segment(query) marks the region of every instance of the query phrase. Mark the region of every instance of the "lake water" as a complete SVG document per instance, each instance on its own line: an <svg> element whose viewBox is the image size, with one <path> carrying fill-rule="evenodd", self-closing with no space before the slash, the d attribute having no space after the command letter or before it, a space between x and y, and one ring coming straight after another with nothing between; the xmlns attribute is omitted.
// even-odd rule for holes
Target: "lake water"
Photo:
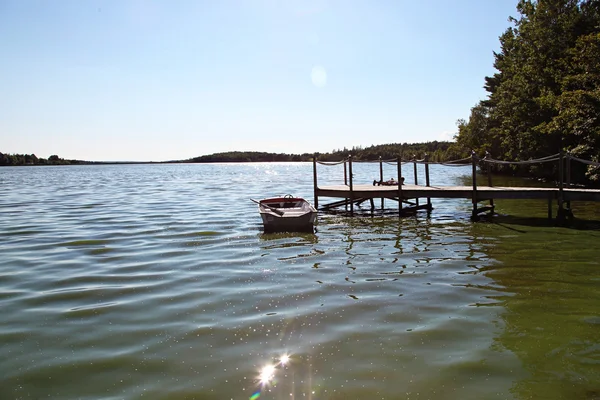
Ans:
<svg viewBox="0 0 600 400"><path fill-rule="evenodd" d="M491 399L600 399L600 207L595 204L574 204L575 216L587 220L572 227L557 227L547 221L545 202L497 201L499 216L488 221L471 223L469 200L433 200L434 211L407 217L364 213L355 218L320 214L316 234L264 234L256 205L248 199L288 193L312 199L312 163L263 163L254 164L7 167L0 170L0 399ZM432 184L463 184L469 180L470 167L432 167ZM378 164L354 164L355 182L369 183L378 176ZM341 167L319 166L319 183L343 183ZM386 167L385 178L395 176L393 167Z"/></svg>

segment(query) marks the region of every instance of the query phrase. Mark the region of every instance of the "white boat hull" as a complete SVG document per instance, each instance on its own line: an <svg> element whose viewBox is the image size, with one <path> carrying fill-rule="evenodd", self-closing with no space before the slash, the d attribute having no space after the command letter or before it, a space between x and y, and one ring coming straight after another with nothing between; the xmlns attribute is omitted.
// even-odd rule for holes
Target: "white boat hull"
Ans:
<svg viewBox="0 0 600 400"><path fill-rule="evenodd" d="M258 207L262 219L265 232L313 232L317 214L317 210L308 202L301 198L285 197L287 198L273 198L261 200Z"/></svg>

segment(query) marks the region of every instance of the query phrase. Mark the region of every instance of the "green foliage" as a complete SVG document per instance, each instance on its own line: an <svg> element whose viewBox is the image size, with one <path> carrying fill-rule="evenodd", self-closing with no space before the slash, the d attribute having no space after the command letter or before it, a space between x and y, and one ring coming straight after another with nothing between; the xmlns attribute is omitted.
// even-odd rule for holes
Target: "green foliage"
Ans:
<svg viewBox="0 0 600 400"><path fill-rule="evenodd" d="M430 161L448 161L453 159L454 153L450 150L452 143L445 141L433 141L431 142L410 144L406 143L398 143L379 145L375 145L365 148L360 147L349 150L345 149L341 150L335 150L330 153L320 155L319 160L326 161L336 161L344 158L351 154L355 160L362 161L371 161L376 160L380 157L385 160L388 159L395 159L399 157L405 160L414 158L421 159L428 153Z"/></svg>
<svg viewBox="0 0 600 400"><path fill-rule="evenodd" d="M178 161L168 161L172 163L188 162L201 163L232 162L303 162L312 161L315 154L320 161L339 161L351 154L355 160L374 161L380 159L394 159L398 157L404 159L421 158L428 153L430 161L448 161L466 157L468 153L457 147L454 143L442 141L435 141L426 143L408 144L390 144L370 146L366 148L356 147L351 149L335 150L330 153L312 153L294 154L259 152L245 152L237 151L218 153L196 157L191 159ZM0 166L17 165L54 165L77 164L107 164L103 162L94 162L75 160L65 160L56 155L52 155L47 159L39 158L34 155L8 154L0 153Z"/></svg>
<svg viewBox="0 0 600 400"><path fill-rule="evenodd" d="M565 150L580 158L598 161L600 154L600 42L600 3L596 0L520 0L517 6L519 17L509 19L515 24L500 36L501 51L495 54L494 66L498 72L491 77L486 77L484 86L490 96L472 108L469 121L458 121L457 146L463 149L472 149L479 153L488 151L496 158L511 160L525 160L547 156ZM581 182L599 180L598 169L593 167L575 168L573 180ZM511 172L537 176L552 175L554 166L532 167L512 168Z"/></svg>
<svg viewBox="0 0 600 400"><path fill-rule="evenodd" d="M0 166L11 166L34 165L58 165L81 164L85 162L77 160L66 160L61 158L56 155L52 155L47 159L42 158L38 158L35 154L4 154L0 152Z"/></svg>
<svg viewBox="0 0 600 400"><path fill-rule="evenodd" d="M202 163L219 162L262 162L285 161L311 161L316 154L319 161L338 161L347 157L351 154L356 161L372 161L381 159L395 159L399 156L403 159L421 158L428 153L430 161L448 161L466 157L467 153L450 142L440 141L435 141L426 143L408 144L396 144L374 145L366 148L356 147L349 149L334 150L330 153L302 154L291 154L256 152L230 152L218 153L196 157L185 161Z"/></svg>
<svg viewBox="0 0 600 400"><path fill-rule="evenodd" d="M204 163L225 162L272 162L295 161L307 161L312 159L312 155L307 154L299 155L278 153L258 152L248 152L234 151L230 152L217 153L196 157L185 161L188 162Z"/></svg>

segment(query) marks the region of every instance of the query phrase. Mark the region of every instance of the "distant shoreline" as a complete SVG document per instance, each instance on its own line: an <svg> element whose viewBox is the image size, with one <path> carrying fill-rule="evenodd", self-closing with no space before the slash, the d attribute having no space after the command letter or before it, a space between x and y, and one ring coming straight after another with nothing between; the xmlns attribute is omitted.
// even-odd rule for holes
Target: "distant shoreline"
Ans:
<svg viewBox="0 0 600 400"><path fill-rule="evenodd" d="M183 160L155 161L92 161L68 159L64 159L52 154L48 159L38 157L34 154L6 154L0 153L0 166L54 165L110 165L133 164L165 164L188 163L229 163L252 162L311 162L315 156L321 161L340 161L352 153L353 159L362 161L382 159L395 159L399 157L409 159L417 156L418 158L428 154L431 161L446 161L465 157L466 153L457 147L454 142L431 142L408 144L394 144L376 145L365 148L357 147L350 149L345 148L327 153L313 153L293 154L250 151L234 151L205 155Z"/></svg>

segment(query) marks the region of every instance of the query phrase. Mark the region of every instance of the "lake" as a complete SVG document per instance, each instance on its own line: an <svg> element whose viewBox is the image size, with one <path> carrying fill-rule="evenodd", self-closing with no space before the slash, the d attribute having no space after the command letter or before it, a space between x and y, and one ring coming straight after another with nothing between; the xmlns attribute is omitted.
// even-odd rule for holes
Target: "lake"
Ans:
<svg viewBox="0 0 600 400"><path fill-rule="evenodd" d="M576 225L560 228L547 221L545 201L496 201L499 217L472 224L470 201L433 199L434 210L410 216L365 212L354 218L320 213L315 234L264 234L254 199L287 193L313 200L312 163L96 165L92 166L0 167L0 342L0 399L454 399L600 399L600 205L573 203ZM463 185L470 180L470 167L431 166L431 182L436 185ZM378 164L354 164L354 183L368 183L378 177ZM319 166L319 184L343 183L342 167ZM520 179L499 178L503 183L531 184ZM394 167L386 167L384 178L395 177Z"/></svg>

